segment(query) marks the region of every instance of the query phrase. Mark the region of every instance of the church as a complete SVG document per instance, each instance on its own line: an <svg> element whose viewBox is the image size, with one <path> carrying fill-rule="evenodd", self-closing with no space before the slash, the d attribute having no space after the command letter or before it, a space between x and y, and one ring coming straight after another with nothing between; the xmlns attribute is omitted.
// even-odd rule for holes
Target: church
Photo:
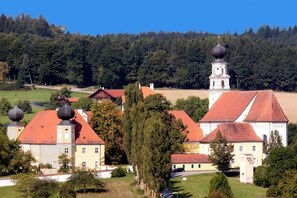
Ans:
<svg viewBox="0 0 297 198"><path fill-rule="evenodd" d="M212 55L215 59L212 63L212 72L209 78L210 79L209 94L209 110L205 116L199 121L198 125L200 128L196 133L203 133L202 137L198 142L199 152L197 153L207 155L210 153L210 143L215 139L217 131L220 131L227 141L229 143L233 144L234 148L233 154L235 155L231 165L233 167L239 167L243 154L252 154L254 166L262 165L262 161L265 157L263 150L263 143L269 142L270 133L273 131L277 131L281 137L283 146L287 146L287 128L288 120L283 111L272 90L238 91L231 91L229 81L230 77L227 72L227 62L223 59L226 54L226 49L219 44L212 49ZM196 153L197 149L195 149L192 153ZM174 160L179 157L174 156Z"/></svg>

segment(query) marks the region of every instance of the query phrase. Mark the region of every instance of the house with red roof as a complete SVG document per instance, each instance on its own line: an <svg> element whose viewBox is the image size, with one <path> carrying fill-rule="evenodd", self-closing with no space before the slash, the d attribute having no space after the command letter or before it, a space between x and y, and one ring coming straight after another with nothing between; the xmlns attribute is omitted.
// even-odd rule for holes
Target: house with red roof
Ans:
<svg viewBox="0 0 297 198"><path fill-rule="evenodd" d="M53 168L58 169L60 168L58 157L62 154L66 154L71 160L70 166L74 167L87 168L94 170L100 170L104 164L105 143L102 140L94 131L87 122L86 118L86 114L82 114L82 111L78 110L74 110L70 107L65 105L58 110L46 110L38 112L34 118L30 121L26 127L19 124L19 120L23 118L23 113L20 109L16 107L9 112L9 117L12 121L7 128L7 134L10 139L19 139L24 150L30 150L36 160L36 166L40 163L47 164L51 164Z"/></svg>
<svg viewBox="0 0 297 198"><path fill-rule="evenodd" d="M235 157L232 166L239 166L242 154L253 154L254 167L262 164L262 160L265 156L263 154L263 142L269 141L270 133L273 131L277 130L282 138L282 142L284 146L287 146L287 126L288 120L282 110L272 90L240 91L230 91L229 80L230 77L227 73L227 64L223 59L226 53L225 48L218 44L217 46L212 49L212 54L215 59L212 63L212 73L210 76L209 101L209 110L207 113L199 122L204 138L200 140L200 153L207 154L210 152L209 147L210 142L215 138L217 132L220 131L227 140L227 142L233 144Z"/></svg>

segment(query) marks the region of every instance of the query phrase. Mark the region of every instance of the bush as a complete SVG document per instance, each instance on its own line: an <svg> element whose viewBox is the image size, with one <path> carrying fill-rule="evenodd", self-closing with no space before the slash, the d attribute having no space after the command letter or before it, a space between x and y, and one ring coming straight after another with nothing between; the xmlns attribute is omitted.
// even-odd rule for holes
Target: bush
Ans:
<svg viewBox="0 0 297 198"><path fill-rule="evenodd" d="M32 113L32 107L29 101L27 100L20 100L19 102L18 100L17 106L22 110L23 110L24 113Z"/></svg>
<svg viewBox="0 0 297 198"><path fill-rule="evenodd" d="M74 186L67 182L65 183L64 183L60 190L60 194L59 192L61 198L75 198L77 193L76 192L74 189Z"/></svg>
<svg viewBox="0 0 297 198"><path fill-rule="evenodd" d="M8 100L5 98L1 98L0 103L0 114L3 115L7 115L8 111L12 109L12 107Z"/></svg>
<svg viewBox="0 0 297 198"><path fill-rule="evenodd" d="M258 186L267 187L271 186L270 185L269 183L268 172L267 168L263 166L258 166L255 171L254 176L254 184Z"/></svg>
<svg viewBox="0 0 297 198"><path fill-rule="evenodd" d="M46 197L50 197L53 195L58 193L59 191L59 184L56 180L48 179L37 179L32 183L31 188L31 196L34 198Z"/></svg>
<svg viewBox="0 0 297 198"><path fill-rule="evenodd" d="M122 177L126 176L126 169L123 168L123 167L119 167L115 169L111 172L111 176L114 177Z"/></svg>
<svg viewBox="0 0 297 198"><path fill-rule="evenodd" d="M219 193L223 194L226 198L233 198L233 194L231 190L231 188L226 177L223 173L219 173L211 179L210 183L209 198L210 196L214 197L214 194L218 194ZM217 193L214 193L215 192Z"/></svg>
<svg viewBox="0 0 297 198"><path fill-rule="evenodd" d="M280 189L276 186L274 185L272 186L270 186L267 191L266 194L267 197L280 197L281 193Z"/></svg>
<svg viewBox="0 0 297 198"><path fill-rule="evenodd" d="M227 196L222 193L218 191L213 191L213 192L209 194L208 198L227 198Z"/></svg>
<svg viewBox="0 0 297 198"><path fill-rule="evenodd" d="M24 90L30 90L30 88L26 87L22 87L21 85L21 88L18 84L14 83L0 83L0 90L5 91L9 91Z"/></svg>

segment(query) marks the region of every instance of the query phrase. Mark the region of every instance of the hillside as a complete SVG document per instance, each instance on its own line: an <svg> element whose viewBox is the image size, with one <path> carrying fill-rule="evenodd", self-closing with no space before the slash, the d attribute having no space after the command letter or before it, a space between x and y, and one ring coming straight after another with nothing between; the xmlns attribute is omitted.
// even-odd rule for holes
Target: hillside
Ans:
<svg viewBox="0 0 297 198"><path fill-rule="evenodd" d="M297 93L279 92L275 92L275 94L285 114L289 120L289 122L297 123L297 104L296 106L297 98ZM174 104L175 104L176 100L180 98L186 98L193 95L195 96L199 96L201 98L207 98L208 96L208 90L197 90L177 89L156 89L155 91L164 95L169 100Z"/></svg>

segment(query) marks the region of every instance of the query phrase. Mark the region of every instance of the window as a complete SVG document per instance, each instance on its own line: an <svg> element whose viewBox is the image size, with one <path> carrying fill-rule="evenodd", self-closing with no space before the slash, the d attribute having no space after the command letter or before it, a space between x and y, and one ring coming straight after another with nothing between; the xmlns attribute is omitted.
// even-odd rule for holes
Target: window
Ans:
<svg viewBox="0 0 297 198"><path fill-rule="evenodd" d="M82 148L82 152L83 154L86 153L86 148Z"/></svg>
<svg viewBox="0 0 297 198"><path fill-rule="evenodd" d="M173 165L173 169L176 169L176 165Z"/></svg>
<svg viewBox="0 0 297 198"><path fill-rule="evenodd" d="M185 165L183 165L183 169L185 169Z"/></svg>
<svg viewBox="0 0 297 198"><path fill-rule="evenodd" d="M252 146L252 151L256 151L256 146Z"/></svg>
<svg viewBox="0 0 297 198"><path fill-rule="evenodd" d="M215 86L215 81L213 81L213 86Z"/></svg>
<svg viewBox="0 0 297 198"><path fill-rule="evenodd" d="M99 148L95 148L95 153L98 154L99 152Z"/></svg>
<svg viewBox="0 0 297 198"><path fill-rule="evenodd" d="M235 163L234 159L232 159L231 162L233 165Z"/></svg>
<svg viewBox="0 0 297 198"><path fill-rule="evenodd" d="M95 161L95 168L98 168L99 166L99 162L97 161Z"/></svg>
<svg viewBox="0 0 297 198"><path fill-rule="evenodd" d="M221 84L222 88L224 88L224 81L222 79Z"/></svg>
<svg viewBox="0 0 297 198"><path fill-rule="evenodd" d="M64 154L65 152L66 154L70 152L69 151L68 148L65 148L64 150Z"/></svg>
<svg viewBox="0 0 297 198"><path fill-rule="evenodd" d="M194 168L194 164L192 164L191 166L192 170Z"/></svg>
<svg viewBox="0 0 297 198"><path fill-rule="evenodd" d="M82 167L85 168L86 166L86 162L82 162Z"/></svg>
<svg viewBox="0 0 297 198"><path fill-rule="evenodd" d="M263 135L263 142L265 146L267 143L267 135Z"/></svg>
<svg viewBox="0 0 297 198"><path fill-rule="evenodd" d="M239 149L241 153L243 150L243 146L239 146L241 147Z"/></svg>
<svg viewBox="0 0 297 198"><path fill-rule="evenodd" d="M198 168L201 168L201 164L198 164Z"/></svg>

